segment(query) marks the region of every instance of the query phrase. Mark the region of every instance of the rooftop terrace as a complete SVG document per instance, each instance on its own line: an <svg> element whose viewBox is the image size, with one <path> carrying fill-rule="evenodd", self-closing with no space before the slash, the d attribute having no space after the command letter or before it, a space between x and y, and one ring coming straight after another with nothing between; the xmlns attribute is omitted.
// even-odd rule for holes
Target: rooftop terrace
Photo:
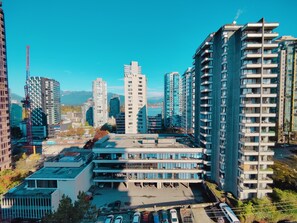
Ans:
<svg viewBox="0 0 297 223"><path fill-rule="evenodd" d="M94 149L103 148L147 148L145 147L154 148L193 148L195 147L193 143L189 137L181 134L179 135L169 135L149 134L110 134L95 143Z"/></svg>

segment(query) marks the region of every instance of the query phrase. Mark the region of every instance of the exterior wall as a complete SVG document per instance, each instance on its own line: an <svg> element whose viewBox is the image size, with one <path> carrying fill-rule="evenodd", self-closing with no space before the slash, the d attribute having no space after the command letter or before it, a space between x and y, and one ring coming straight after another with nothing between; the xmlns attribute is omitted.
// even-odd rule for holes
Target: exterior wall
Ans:
<svg viewBox="0 0 297 223"><path fill-rule="evenodd" d="M51 79L44 79L45 96L44 99L45 103L44 103L46 118L47 116L48 131L48 135L49 137L53 137L55 136L56 128L60 129L59 128L59 125L61 121L61 109L60 88L60 83L55 80Z"/></svg>
<svg viewBox="0 0 297 223"><path fill-rule="evenodd" d="M98 78L94 81L93 82L93 103L94 101L93 114L94 118L93 119L95 128L99 128L105 124L106 123L107 123L108 114L107 105L107 85L105 81L104 82L102 78Z"/></svg>
<svg viewBox="0 0 297 223"><path fill-rule="evenodd" d="M141 68L138 64L138 62L132 61L130 65L124 65L124 79L125 101L125 133L142 133L142 134L147 132L147 80L145 76L141 72Z"/></svg>
<svg viewBox="0 0 297 223"><path fill-rule="evenodd" d="M115 118L120 112L120 101L119 97L113 97L115 98L111 98L110 101L110 108L109 117L113 117Z"/></svg>
<svg viewBox="0 0 297 223"><path fill-rule="evenodd" d="M2 7L2 3L0 3L0 36L1 34L0 43L0 161L0 171L11 167L11 142L10 138L9 105L8 79L7 71L6 56L6 41L5 28L4 13Z"/></svg>
<svg viewBox="0 0 297 223"><path fill-rule="evenodd" d="M121 114L117 115L116 120L116 130L117 134L125 134L125 113L119 113Z"/></svg>
<svg viewBox="0 0 297 223"><path fill-rule="evenodd" d="M269 186L272 182L271 176L274 172L269 168L273 164L272 157L274 153L270 148L274 146L275 130L276 104L276 81L277 75L271 71L277 67L277 64L273 62L277 55L273 54L273 50L277 48L277 45L273 39L279 35L273 31L278 25L278 23L266 23L263 18L257 23L249 23L236 33L240 39L241 55L240 97L240 107L239 114L240 118L239 127L239 158L237 196L241 199L256 197L260 198L273 191Z"/></svg>
<svg viewBox="0 0 297 223"><path fill-rule="evenodd" d="M180 96L181 92L181 80L178 72L173 72L165 74L164 79L164 123L165 127L181 127L181 100Z"/></svg>
<svg viewBox="0 0 297 223"><path fill-rule="evenodd" d="M75 186L75 190L76 196L74 200L77 200L77 196L80 191L83 192L84 192L88 191L93 183L93 179L92 181L93 175L93 162L89 163L83 171L76 177L75 182L76 180Z"/></svg>
<svg viewBox="0 0 297 223"><path fill-rule="evenodd" d="M273 61L278 56L271 51L277 47L273 40L278 34L272 31L279 23L267 23L261 20L257 23L249 23L242 27L235 24L225 25L215 33L209 35L197 50L194 56L195 63L195 141L204 149L206 162L205 171L209 171L207 164L211 161L211 175L206 175L214 180L226 191L230 191L240 199L255 197L261 198L272 191L268 185L273 182L270 176L272 172L269 167L273 162L271 157L274 153L268 148L274 145L273 138L275 136L276 82L277 75L271 71L278 66Z"/></svg>
<svg viewBox="0 0 297 223"><path fill-rule="evenodd" d="M162 116L163 115L159 114L155 116L148 116L148 132L151 133L160 132L158 131L162 130Z"/></svg>
<svg viewBox="0 0 297 223"><path fill-rule="evenodd" d="M211 142L212 130L213 123L212 122L212 112L213 108L212 104L213 94L212 84L213 70L213 34L210 34L200 46L196 51L194 56L195 72L195 141L198 145L204 149L204 154L205 166L204 170L206 179L211 177L210 166L211 157L213 150L212 151L213 146Z"/></svg>
<svg viewBox="0 0 297 223"><path fill-rule="evenodd" d="M192 120L193 98L192 87L192 83L193 77L192 68L188 68L183 74L181 83L182 83L181 103L181 128L182 126L184 132L187 133L193 133Z"/></svg>
<svg viewBox="0 0 297 223"><path fill-rule="evenodd" d="M81 191L85 192L91 187L92 177L92 168L93 164L92 163L82 170L82 171L75 179L71 180L58 180L57 183L57 188L60 192L61 197L64 194L70 197L72 201L76 201L77 200L77 196L80 190Z"/></svg>
<svg viewBox="0 0 297 223"><path fill-rule="evenodd" d="M86 122L91 126L95 125L94 124L93 119L93 108L94 104L92 98L91 98L86 101L88 102L85 102L82 106L82 117L81 121L84 126Z"/></svg>
<svg viewBox="0 0 297 223"><path fill-rule="evenodd" d="M203 164L203 150L200 148L158 148L158 151L148 145L146 148L96 148L92 151L98 156L93 160L94 166L94 183L103 182L139 182L143 183L150 182L170 183L174 182L179 183L201 183L204 177Z"/></svg>
<svg viewBox="0 0 297 223"><path fill-rule="evenodd" d="M10 123L11 127L19 127L20 122L21 124L22 118L22 111L23 113L22 105L17 102L11 102L10 107Z"/></svg>
<svg viewBox="0 0 297 223"><path fill-rule="evenodd" d="M292 132L297 132L297 106L295 101L297 97L297 91L295 85L297 78L297 38L283 36L276 41L279 43L278 50L278 62L279 68L274 70L279 73L278 82L278 100L277 123L277 137L278 143L288 143L289 135Z"/></svg>
<svg viewBox="0 0 297 223"><path fill-rule="evenodd" d="M55 80L42 77L30 77L26 83L28 86L28 93L30 98L31 104L30 111L31 109L31 120L33 126L47 126L47 133L49 137L53 137L55 132L56 127L58 126L61 121L61 116L60 109L61 111L60 94L60 84Z"/></svg>
<svg viewBox="0 0 297 223"><path fill-rule="evenodd" d="M50 212L57 210L60 198L58 189L54 191L47 194L30 194L30 193L21 195L15 195L5 194L1 199L1 215L2 219L10 221L15 218L30 219L40 219Z"/></svg>

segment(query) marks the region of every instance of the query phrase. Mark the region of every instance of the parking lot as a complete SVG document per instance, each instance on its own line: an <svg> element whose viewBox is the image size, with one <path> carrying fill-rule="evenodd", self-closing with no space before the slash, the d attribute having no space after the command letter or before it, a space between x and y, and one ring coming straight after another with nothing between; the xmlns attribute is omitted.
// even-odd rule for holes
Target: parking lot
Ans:
<svg viewBox="0 0 297 223"><path fill-rule="evenodd" d="M140 187L130 183L127 188L122 182L117 189L105 188L107 187L102 188L96 187L94 192L94 197L92 203L99 209L109 209L108 205L116 201L121 201L121 209L129 210L134 209L143 209L167 206L187 205L196 203L200 203L204 202L201 191L199 189L187 188L183 184L179 184L178 187L170 187L157 189L156 187Z"/></svg>

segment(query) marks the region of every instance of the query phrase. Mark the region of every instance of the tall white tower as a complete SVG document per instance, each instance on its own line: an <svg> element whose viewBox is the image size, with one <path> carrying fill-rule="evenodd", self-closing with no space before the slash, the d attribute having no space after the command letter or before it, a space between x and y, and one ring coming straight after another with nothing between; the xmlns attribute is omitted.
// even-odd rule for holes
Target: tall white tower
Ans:
<svg viewBox="0 0 297 223"><path fill-rule="evenodd" d="M133 61L128 65L124 65L124 72L125 104L125 133L147 133L147 80L145 76L141 72L141 66L138 66L138 62Z"/></svg>
<svg viewBox="0 0 297 223"><path fill-rule="evenodd" d="M106 123L107 123L108 114L107 99L107 84L102 78L98 78L94 81L93 82L93 100L94 104L93 115L94 126L95 128L99 128L105 124Z"/></svg>

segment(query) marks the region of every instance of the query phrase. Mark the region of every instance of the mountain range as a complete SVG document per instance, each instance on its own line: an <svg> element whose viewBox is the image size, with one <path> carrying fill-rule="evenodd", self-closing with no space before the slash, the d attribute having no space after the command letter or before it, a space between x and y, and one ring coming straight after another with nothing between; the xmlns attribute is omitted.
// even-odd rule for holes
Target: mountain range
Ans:
<svg viewBox="0 0 297 223"><path fill-rule="evenodd" d="M90 91L61 91L61 104L66 105L81 105L85 102L90 98L92 98L92 92ZM108 103L112 97L115 96L119 96L121 105L125 104L124 103L125 97L122 95L120 95L110 92L107 93L107 97ZM163 97L148 97L147 100L148 100L148 104L155 104L160 103L163 101ZM23 98L20 96L14 93L11 93L11 98L12 100L16 100L20 102Z"/></svg>

